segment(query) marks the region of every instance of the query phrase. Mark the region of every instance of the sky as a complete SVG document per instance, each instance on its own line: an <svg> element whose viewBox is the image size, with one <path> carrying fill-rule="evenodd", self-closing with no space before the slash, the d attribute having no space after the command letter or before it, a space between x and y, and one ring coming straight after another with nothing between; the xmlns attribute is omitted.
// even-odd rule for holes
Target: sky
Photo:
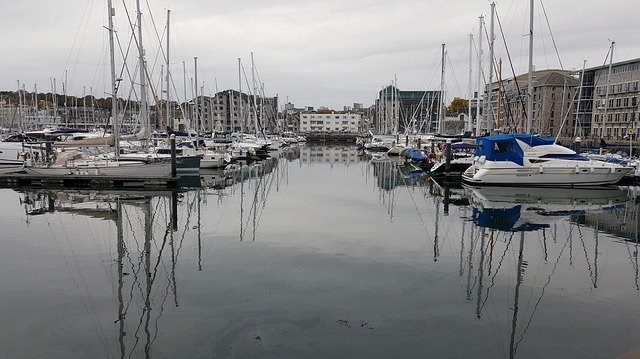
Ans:
<svg viewBox="0 0 640 359"><path fill-rule="evenodd" d="M187 99L193 95L194 57L198 57L198 84L204 96L238 86L238 57L243 63L242 87L244 92L252 81L251 56L253 52L257 76L267 96L278 96L281 105L289 101L298 107L309 106L338 109L358 103L370 106L382 88L396 81L399 90L439 90L441 74L441 44L446 43L445 89L448 98L469 96L469 33L474 35L472 88L477 88L478 17L484 14L486 27L490 26L490 2L474 0L324 0L254 0L232 1L190 0L141 0L145 56L156 96L160 96L161 66L164 62L167 8L171 11L169 56L172 79L170 98L183 100L187 80ZM17 90L19 80L27 91L51 92L54 77L58 93L66 92L78 96L91 93L97 97L108 97L110 84L106 0L57 0L54 7L38 1L2 0L0 19L3 53L0 57L0 90ZM615 41L613 62L640 57L640 0L593 1L536 0L534 14L534 65L536 69L561 68L573 70L580 69L585 58L587 68L605 64L611 41ZM496 3L496 12L502 26L495 21L495 58L503 61L503 78L512 77L506 48L516 75L526 73L528 65L529 0L506 0ZM122 81L119 96L135 98L136 48L129 46L136 15L135 0L113 0L117 35L116 65ZM489 45L485 34L482 45L486 59ZM489 75L485 60L485 79Z"/></svg>

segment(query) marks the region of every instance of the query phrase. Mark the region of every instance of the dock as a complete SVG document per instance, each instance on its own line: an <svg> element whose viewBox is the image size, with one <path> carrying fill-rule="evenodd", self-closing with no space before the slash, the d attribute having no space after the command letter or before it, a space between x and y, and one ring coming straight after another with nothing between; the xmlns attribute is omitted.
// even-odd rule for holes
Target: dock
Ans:
<svg viewBox="0 0 640 359"><path fill-rule="evenodd" d="M4 169L0 171L0 187L5 188L16 188L20 187L43 188L70 189L124 189L147 190L173 189L178 187L179 177L135 177L92 175L85 174L81 175L51 175L33 174L26 171L20 171Z"/></svg>

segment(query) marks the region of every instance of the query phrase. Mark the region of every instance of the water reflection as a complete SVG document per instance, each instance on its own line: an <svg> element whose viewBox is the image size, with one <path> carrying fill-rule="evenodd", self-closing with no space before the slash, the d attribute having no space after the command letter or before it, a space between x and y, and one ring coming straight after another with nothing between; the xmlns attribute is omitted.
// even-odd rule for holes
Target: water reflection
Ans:
<svg viewBox="0 0 640 359"><path fill-rule="evenodd" d="M634 188L607 187L592 189L473 188L450 183L436 183L409 162L370 157L356 152L354 148L337 145L291 149L264 161L234 166L225 171L201 172L202 188L181 192L21 191L20 200L21 231L35 231L41 218L59 218L63 227L84 218L92 224L105 223L113 230L106 239L114 248L97 247L93 251L108 254L105 279L91 271L95 263L86 265L79 277L95 286L110 286L106 293L94 293L97 315L99 326L112 326L112 334L95 333L117 357L132 357L185 356L357 357L366 352L374 357L414 357L419 355L450 356L462 336L471 342L462 354L477 350L480 357L543 356L555 350L558 356L572 355L583 350L564 341L608 341L606 337L573 335L553 326L599 319L596 313L612 306L626 308L630 323L639 313L629 305L625 284L638 301L638 191ZM368 324L359 333L344 318ZM458 333L449 339L430 340L443 333ZM389 345L403 337L403 347ZM74 320L85 321L84 316L75 314ZM69 231L81 243L86 239ZM10 247L0 240L3 251Z"/></svg>
<svg viewBox="0 0 640 359"><path fill-rule="evenodd" d="M519 348L533 324L536 315L559 267L567 256L569 267L574 266L574 237L581 249L592 288L598 289L599 271L600 236L603 229L607 233L626 238L634 244L634 249L627 246L630 260L634 270L634 287L638 290L638 208L640 201L636 189L622 189L616 186L582 189L472 187L451 183L439 183L421 174L414 176L415 181L408 180L401 169L405 162L383 158L373 158L370 162L380 190L387 193L391 209L399 197L393 193L403 186L429 187L428 193L434 200L433 225L433 261L437 262L441 254L439 227L443 217L449 213L451 204L459 209L461 224L459 251L458 276L465 281L465 299L474 302L476 319L484 319L487 304L493 303L495 312L495 301L491 300L492 291L506 279L515 277L511 304L505 308L511 314L507 341L498 340L499 345L505 345L504 355L512 358L517 356ZM530 268L528 258L535 258L536 254L527 254L525 247L535 246L540 243L542 265L533 268L533 277L525 275ZM591 227L594 239L591 243L585 238L583 225ZM567 236L558 243L559 225L563 226L569 224L568 230L560 230ZM522 291L525 287L528 292L524 309L521 301ZM515 254L515 262L512 270L508 269L510 256ZM549 254L548 240L553 241L555 253ZM537 282L541 275L544 279L542 283Z"/></svg>
<svg viewBox="0 0 640 359"><path fill-rule="evenodd" d="M583 215L588 212L611 211L616 208L621 208L623 203L629 200L628 196L618 187L609 187L582 189L548 188L488 187L476 188L464 186L474 210L473 219L475 224L481 227L505 231L534 231L549 228L551 223L570 216Z"/></svg>
<svg viewBox="0 0 640 359"><path fill-rule="evenodd" d="M478 265L477 284L476 316L480 319L491 291L495 284L495 278L502 266L514 239L514 233L519 239L517 245L517 260L515 268L516 282L514 288L513 303L510 309L513 311L508 353L510 358L515 357L519 346L533 322L534 316L542 302L546 290L553 278L559 263L567 247L572 248L573 232L571 227L567 239L560 249L546 277L545 283L540 287L539 294L524 325L519 328L520 301L521 289L528 266L525 256L525 232L542 232L543 260L548 262L547 231L553 224L552 241L557 242L557 221L591 213L607 213L623 207L624 203L629 201L629 197L619 187L608 187L585 189L523 188L509 188L487 187L477 188L465 186L465 193L469 198L473 212L471 219L473 224L471 238L475 227L480 229L480 261ZM502 232L506 232L508 236L494 274L491 273L497 236ZM596 226L593 269L588 265L593 287L597 289L598 230ZM469 253L469 272L467 276L467 299L471 299L471 261L474 242ZM491 282L483 293L485 276ZM588 257L584 240L580 235L580 239L585 250L585 257ZM488 274L484 274L485 266L488 266ZM488 242L485 247L488 232ZM461 246L461 260L463 250Z"/></svg>

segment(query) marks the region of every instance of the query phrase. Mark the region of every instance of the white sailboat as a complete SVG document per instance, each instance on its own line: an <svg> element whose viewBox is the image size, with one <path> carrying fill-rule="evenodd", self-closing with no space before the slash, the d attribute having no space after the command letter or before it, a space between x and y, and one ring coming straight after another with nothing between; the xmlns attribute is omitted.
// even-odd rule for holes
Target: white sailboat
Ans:
<svg viewBox="0 0 640 359"><path fill-rule="evenodd" d="M164 161L149 163L143 160L133 159L120 159L120 149L119 140L120 128L118 120L118 107L115 62L114 58L113 17L115 13L111 0L107 0L108 12L108 24L110 52L112 108L111 112L114 130L114 139L111 139L115 148L114 156L91 157L85 153L77 151L71 151L59 152L54 163L37 164L33 165L27 160L23 169L15 169L22 173L39 176L61 176L86 177L104 176L125 177L134 179L145 178L163 178L171 176L171 161ZM145 72L142 45L141 22L141 14L138 0L138 47L141 66L140 76L141 96L141 118L148 121L148 114L146 110ZM95 144L85 144L77 142L75 146L95 146ZM110 138L104 137L96 140L103 141ZM63 146L70 144L62 142ZM110 145L109 142L101 145ZM89 139L93 141L97 139Z"/></svg>

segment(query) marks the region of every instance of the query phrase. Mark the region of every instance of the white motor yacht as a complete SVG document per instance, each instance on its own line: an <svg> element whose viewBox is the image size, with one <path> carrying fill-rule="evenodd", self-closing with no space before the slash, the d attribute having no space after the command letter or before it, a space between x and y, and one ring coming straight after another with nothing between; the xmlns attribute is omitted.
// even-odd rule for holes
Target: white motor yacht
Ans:
<svg viewBox="0 0 640 359"><path fill-rule="evenodd" d="M617 164L591 160L578 154L572 150L556 144L554 138L546 138L525 134L504 134L492 136L480 137L476 139L477 149L471 165L462 175L463 181L476 185L579 186L587 186L613 184L620 180L633 169Z"/></svg>

